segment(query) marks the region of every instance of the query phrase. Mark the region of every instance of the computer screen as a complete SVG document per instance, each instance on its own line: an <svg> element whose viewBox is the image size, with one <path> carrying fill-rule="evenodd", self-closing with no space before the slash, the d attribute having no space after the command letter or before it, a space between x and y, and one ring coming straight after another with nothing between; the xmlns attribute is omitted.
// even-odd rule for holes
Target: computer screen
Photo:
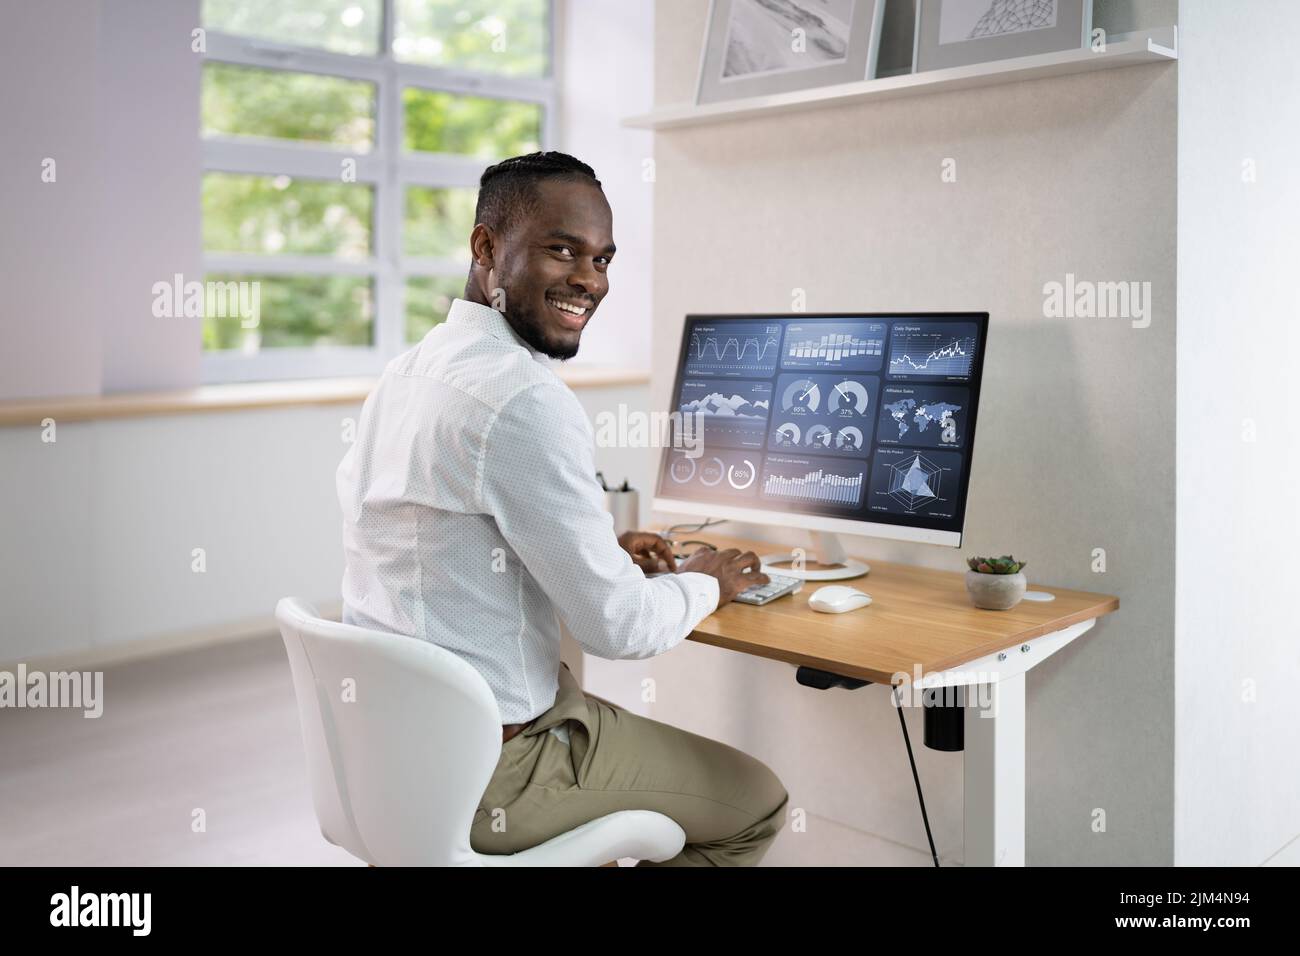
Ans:
<svg viewBox="0 0 1300 956"><path fill-rule="evenodd" d="M797 526L811 530L874 535L959 546L965 514L988 320L988 313L693 315L686 316L672 397L671 439L663 454L654 505L660 511Z"/></svg>

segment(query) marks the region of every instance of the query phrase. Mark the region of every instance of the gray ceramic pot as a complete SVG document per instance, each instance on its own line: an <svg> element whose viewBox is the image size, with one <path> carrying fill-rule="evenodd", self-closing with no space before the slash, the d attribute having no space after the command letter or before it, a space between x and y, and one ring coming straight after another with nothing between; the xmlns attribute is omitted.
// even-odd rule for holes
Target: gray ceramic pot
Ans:
<svg viewBox="0 0 1300 956"><path fill-rule="evenodd" d="M966 574L966 587L973 603L977 608L1000 610L1010 609L1020 603L1027 589L1027 580L1021 571L1011 574L1000 574L984 573L968 570Z"/></svg>

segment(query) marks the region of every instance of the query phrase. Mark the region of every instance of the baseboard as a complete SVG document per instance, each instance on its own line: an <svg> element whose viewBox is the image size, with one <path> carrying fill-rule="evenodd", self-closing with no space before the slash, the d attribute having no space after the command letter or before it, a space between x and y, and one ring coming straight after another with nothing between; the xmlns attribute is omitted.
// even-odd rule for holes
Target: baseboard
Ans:
<svg viewBox="0 0 1300 956"><path fill-rule="evenodd" d="M169 655L276 633L277 627L272 614L188 631L65 651L54 654L0 663L0 670L12 671L22 662L28 671L75 671L98 670L129 662ZM333 620L340 620L342 608L341 602L319 605L321 616Z"/></svg>

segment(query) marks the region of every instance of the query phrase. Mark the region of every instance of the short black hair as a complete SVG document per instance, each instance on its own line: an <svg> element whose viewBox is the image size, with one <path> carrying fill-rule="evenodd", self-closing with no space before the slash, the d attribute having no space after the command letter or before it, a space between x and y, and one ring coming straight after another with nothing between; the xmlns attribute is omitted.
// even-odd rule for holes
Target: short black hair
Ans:
<svg viewBox="0 0 1300 956"><path fill-rule="evenodd" d="M601 184L590 166L570 155L556 151L545 151L512 157L488 167L481 175L475 214L475 223L485 223L499 233L507 231L518 219L534 211L538 204L535 184L546 179L586 179L600 189Z"/></svg>

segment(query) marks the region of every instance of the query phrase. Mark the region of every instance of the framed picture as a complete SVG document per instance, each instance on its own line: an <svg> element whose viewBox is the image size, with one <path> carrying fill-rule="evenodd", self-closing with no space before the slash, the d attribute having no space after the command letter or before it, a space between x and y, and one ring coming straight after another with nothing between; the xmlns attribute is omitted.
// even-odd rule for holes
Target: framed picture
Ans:
<svg viewBox="0 0 1300 956"><path fill-rule="evenodd" d="M711 0L707 32L702 54L697 103L702 104L786 92L871 78L874 70L885 0Z"/></svg>
<svg viewBox="0 0 1300 956"><path fill-rule="evenodd" d="M1092 0L917 0L915 40L915 70L921 72L1066 50L1079 49L1087 45L1091 26Z"/></svg>

